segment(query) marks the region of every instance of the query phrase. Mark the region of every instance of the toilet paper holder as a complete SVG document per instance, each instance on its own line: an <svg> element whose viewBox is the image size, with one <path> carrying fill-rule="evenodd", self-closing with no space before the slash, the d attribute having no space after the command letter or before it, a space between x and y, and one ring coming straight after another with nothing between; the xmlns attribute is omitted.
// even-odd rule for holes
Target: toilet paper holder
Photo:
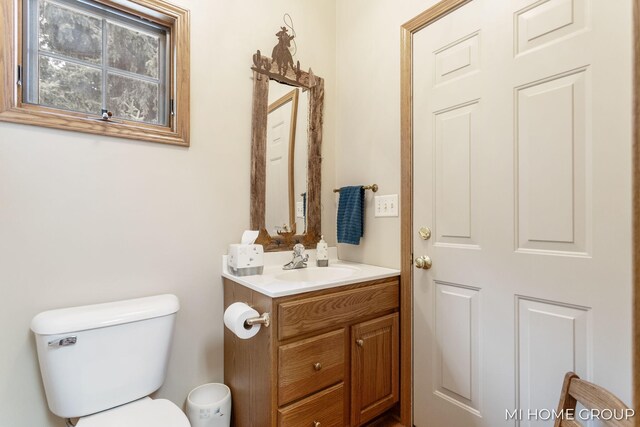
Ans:
<svg viewBox="0 0 640 427"><path fill-rule="evenodd" d="M262 325L266 327L270 327L270 315L267 311L267 313L263 313L261 316L252 318L245 320L245 327L250 327L257 324Z"/></svg>

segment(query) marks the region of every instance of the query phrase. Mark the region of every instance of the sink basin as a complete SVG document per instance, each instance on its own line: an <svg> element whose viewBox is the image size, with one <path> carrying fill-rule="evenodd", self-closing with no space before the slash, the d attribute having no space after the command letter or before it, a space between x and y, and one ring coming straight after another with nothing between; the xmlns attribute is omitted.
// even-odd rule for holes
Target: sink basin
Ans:
<svg viewBox="0 0 640 427"><path fill-rule="evenodd" d="M279 274L275 275L275 279L288 282L323 282L336 281L350 277L357 271L353 268L339 267L306 267L308 268L284 271Z"/></svg>
<svg viewBox="0 0 640 427"><path fill-rule="evenodd" d="M263 273L254 275L236 276L229 271L227 255L222 257L222 265L223 277L240 285L269 297L276 298L316 291L358 283L392 277L396 277L400 274L399 270L370 265L338 260L335 248L330 248L330 259L328 267L317 267L315 259L311 258L307 268L292 270L283 270L282 268L285 263L291 260L291 255L285 252L264 253L264 259L265 263Z"/></svg>

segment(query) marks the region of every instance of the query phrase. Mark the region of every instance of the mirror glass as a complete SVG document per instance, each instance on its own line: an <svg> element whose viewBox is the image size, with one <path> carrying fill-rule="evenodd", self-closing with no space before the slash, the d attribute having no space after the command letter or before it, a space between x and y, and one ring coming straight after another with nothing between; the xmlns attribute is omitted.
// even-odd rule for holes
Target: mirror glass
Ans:
<svg viewBox="0 0 640 427"><path fill-rule="evenodd" d="M265 227L271 236L294 231L298 234L306 234L306 228L308 183L308 151L309 91L303 88L293 87L270 79L268 94L268 108L266 142L266 152Z"/></svg>

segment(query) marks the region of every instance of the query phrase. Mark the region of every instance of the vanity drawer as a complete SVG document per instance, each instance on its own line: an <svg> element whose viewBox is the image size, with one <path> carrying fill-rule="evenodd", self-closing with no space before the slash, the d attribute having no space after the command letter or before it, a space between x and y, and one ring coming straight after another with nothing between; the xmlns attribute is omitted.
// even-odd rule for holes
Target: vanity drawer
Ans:
<svg viewBox="0 0 640 427"><path fill-rule="evenodd" d="M282 409L278 409L278 423L279 427L344 427L344 387L342 383L311 396L308 398Z"/></svg>
<svg viewBox="0 0 640 427"><path fill-rule="evenodd" d="M392 278L387 282L329 294L280 303L278 307L278 319L279 339L282 340L306 333L347 323L358 318L395 309L399 306L399 293L398 278Z"/></svg>
<svg viewBox="0 0 640 427"><path fill-rule="evenodd" d="M278 364L278 401L281 406L343 380L345 369L345 351L346 329L339 330L279 347Z"/></svg>

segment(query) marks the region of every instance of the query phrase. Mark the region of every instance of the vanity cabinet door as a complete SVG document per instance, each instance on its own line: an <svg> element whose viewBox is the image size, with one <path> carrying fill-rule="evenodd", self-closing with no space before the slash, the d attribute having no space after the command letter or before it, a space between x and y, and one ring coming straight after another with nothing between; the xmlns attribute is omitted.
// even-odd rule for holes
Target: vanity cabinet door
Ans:
<svg viewBox="0 0 640 427"><path fill-rule="evenodd" d="M358 426L383 413L398 401L399 377L399 320L398 313L392 314L352 326L352 388L351 393L352 411L352 425Z"/></svg>

